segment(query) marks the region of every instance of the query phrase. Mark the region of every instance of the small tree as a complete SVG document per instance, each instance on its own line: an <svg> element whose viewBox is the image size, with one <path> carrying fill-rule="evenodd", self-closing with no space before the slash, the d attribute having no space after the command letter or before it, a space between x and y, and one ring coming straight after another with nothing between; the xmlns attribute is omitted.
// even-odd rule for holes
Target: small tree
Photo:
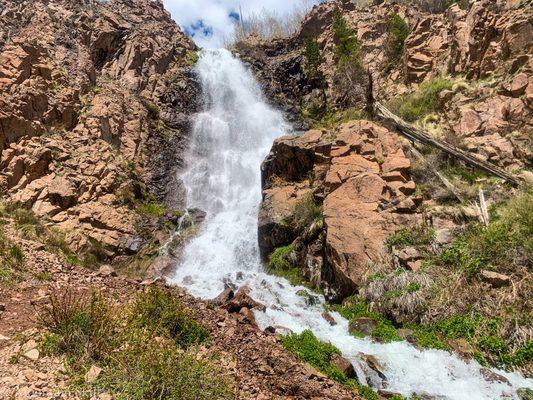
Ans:
<svg viewBox="0 0 533 400"><path fill-rule="evenodd" d="M334 52L338 58L339 67L343 67L349 64L360 64L359 55L360 49L356 33L348 24L341 12L337 10L334 16L333 28L335 45Z"/></svg>
<svg viewBox="0 0 533 400"><path fill-rule="evenodd" d="M399 58L404 48L404 43L410 32L410 29L406 22L396 13L392 15L392 16L389 22L389 50L393 59L395 60Z"/></svg>
<svg viewBox="0 0 533 400"><path fill-rule="evenodd" d="M305 56L307 63L307 71L311 79L316 83L318 87L324 87L325 79L320 67L324 60L318 43L316 39L308 38L307 37L305 45Z"/></svg>

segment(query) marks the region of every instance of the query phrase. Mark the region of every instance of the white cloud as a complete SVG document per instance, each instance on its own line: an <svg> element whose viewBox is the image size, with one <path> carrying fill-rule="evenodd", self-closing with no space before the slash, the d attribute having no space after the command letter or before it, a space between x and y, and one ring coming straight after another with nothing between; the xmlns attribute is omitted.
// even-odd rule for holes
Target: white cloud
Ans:
<svg viewBox="0 0 533 400"><path fill-rule="evenodd" d="M280 15L289 13L302 4L302 0L164 0L165 6L169 11L176 22L185 30L190 31L194 31L194 40L199 46L209 48L215 48L222 47L224 42L224 38L230 38L233 34L235 21L230 15L231 11L238 13L241 8L244 15L257 14L264 10L274 11ZM319 0L310 0L316 4ZM204 25L200 25L199 21L202 21Z"/></svg>

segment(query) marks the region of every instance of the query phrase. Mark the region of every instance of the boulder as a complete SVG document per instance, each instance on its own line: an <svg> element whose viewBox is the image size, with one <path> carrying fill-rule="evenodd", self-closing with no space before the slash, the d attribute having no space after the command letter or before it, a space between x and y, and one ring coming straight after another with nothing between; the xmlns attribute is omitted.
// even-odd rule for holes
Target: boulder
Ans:
<svg viewBox="0 0 533 400"><path fill-rule="evenodd" d="M251 298L249 294L251 290L248 286L241 286L233 298L222 306L231 313L235 313L239 312L243 308L253 309L255 308L264 310L264 306Z"/></svg>
<svg viewBox="0 0 533 400"><path fill-rule="evenodd" d="M503 383L509 385L511 385L510 384L509 380L505 377L487 368L481 368L480 371L481 374L484 378L486 380L489 382L494 383L492 382Z"/></svg>
<svg viewBox="0 0 533 400"><path fill-rule="evenodd" d="M234 291L228 286L226 286L224 290L216 297L212 300L210 301L214 304L220 306L226 303L232 299L234 298Z"/></svg>
<svg viewBox="0 0 533 400"><path fill-rule="evenodd" d="M329 360L331 365L338 368L338 369L342 372L349 378L357 378L357 375L355 370L352 364L349 360L342 356L337 354L333 354Z"/></svg>
<svg viewBox="0 0 533 400"><path fill-rule="evenodd" d="M495 288L501 288L499 287L509 286L511 281L509 276L492 271L482 270L480 274L481 279Z"/></svg>
<svg viewBox="0 0 533 400"><path fill-rule="evenodd" d="M357 318L351 321L349 325L349 332L353 334L363 334L367 336L370 336L375 328L377 327L377 323L374 319L366 317L360 317L362 318Z"/></svg>

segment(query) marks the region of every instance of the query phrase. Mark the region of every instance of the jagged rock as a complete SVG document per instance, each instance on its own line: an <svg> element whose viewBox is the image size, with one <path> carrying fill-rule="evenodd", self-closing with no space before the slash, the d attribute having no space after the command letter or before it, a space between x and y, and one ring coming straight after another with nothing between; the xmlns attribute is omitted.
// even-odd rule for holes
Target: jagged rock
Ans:
<svg viewBox="0 0 533 400"><path fill-rule="evenodd" d="M349 327L349 333L363 334L369 337L377 326L377 322L372 318L365 317L361 317L355 319L350 322Z"/></svg>
<svg viewBox="0 0 533 400"><path fill-rule="evenodd" d="M510 277L506 275L498 273L493 271L483 270L480 274L482 280L488 283L492 286L496 288L498 288L510 285Z"/></svg>
<svg viewBox="0 0 533 400"><path fill-rule="evenodd" d="M387 379L385 375L382 371L383 367L380 363L375 356L371 355L363 354L361 352L360 357L369 369L377 374L378 377L384 381L388 380Z"/></svg>

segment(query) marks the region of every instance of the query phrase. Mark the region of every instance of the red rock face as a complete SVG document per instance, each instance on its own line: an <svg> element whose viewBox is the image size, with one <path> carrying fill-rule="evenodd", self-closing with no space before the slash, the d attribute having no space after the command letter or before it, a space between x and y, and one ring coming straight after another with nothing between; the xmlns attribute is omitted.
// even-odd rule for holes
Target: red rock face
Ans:
<svg viewBox="0 0 533 400"><path fill-rule="evenodd" d="M417 199L412 197L416 186L409 175L410 161L404 154L398 136L384 128L367 121L352 121L342 125L332 132L310 131L301 137L280 139L275 142L271 153L265 162L264 171L276 171L276 175L267 175L259 223L259 239L265 253L271 252L275 247L293 242L294 248L300 248L306 239L296 238L299 234L282 222L290 218L296 202L308 193L313 192L316 198L323 198L324 235L315 241L308 242L307 249L300 252L300 264L311 276L314 268L322 268L318 275L322 277L319 285L330 288L332 296L345 297L356 289L370 262L380 260L385 239L396 231L418 219L416 211ZM307 172L313 172L314 178L312 182L307 177L298 179L291 173L296 165L312 165ZM306 159L286 157L290 154L308 154ZM287 229L283 238L276 234L283 229ZM283 164L290 173L285 176Z"/></svg>
<svg viewBox="0 0 533 400"><path fill-rule="evenodd" d="M137 237L141 219L127 198L141 182L158 192L154 194L163 200L170 184L166 176L175 176L170 169L177 165L187 128L183 114L188 113L194 100L195 86L187 77L190 69L186 58L196 47L172 20L159 1L144 0L103 2L97 1L35 1L15 2L0 0L0 91L0 194L7 199L31 209L40 216L47 216L55 226L68 232L68 239L74 249L84 248L88 240L100 242L112 256L130 251L128 243Z"/></svg>

